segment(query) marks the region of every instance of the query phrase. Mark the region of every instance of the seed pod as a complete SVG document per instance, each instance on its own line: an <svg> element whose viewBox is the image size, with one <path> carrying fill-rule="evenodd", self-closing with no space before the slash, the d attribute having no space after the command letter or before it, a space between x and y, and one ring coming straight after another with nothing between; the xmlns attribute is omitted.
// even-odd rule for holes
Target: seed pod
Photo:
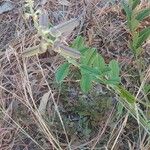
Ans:
<svg viewBox="0 0 150 150"><path fill-rule="evenodd" d="M80 52L75 49L72 48L64 45L57 41L57 42L54 43L54 48L53 46L54 50L55 51L61 54L66 56L67 57L76 58L74 59L79 59L80 57Z"/></svg>
<svg viewBox="0 0 150 150"><path fill-rule="evenodd" d="M53 27L49 30L51 35L55 37L58 37L64 33L66 34L70 34L74 29L76 27L79 25L79 21L76 17L75 19L71 19L71 20L65 22Z"/></svg>
<svg viewBox="0 0 150 150"><path fill-rule="evenodd" d="M38 54L42 54L42 53L46 52L48 46L48 42L47 44L46 42L42 40L40 44L36 46L30 47L32 48L27 48L25 52L24 51L22 55L25 59L25 57L30 57Z"/></svg>
<svg viewBox="0 0 150 150"><path fill-rule="evenodd" d="M48 18L48 14L46 10L44 9L42 9L39 17L39 24L42 29L47 29L48 27L48 22L49 22Z"/></svg>
<svg viewBox="0 0 150 150"><path fill-rule="evenodd" d="M80 52L74 49L64 45L60 45L61 52L70 57L78 59L80 58Z"/></svg>
<svg viewBox="0 0 150 150"><path fill-rule="evenodd" d="M25 59L25 57L29 57L33 56L37 54L39 54L40 50L40 45L36 45L38 46L34 46L30 48L27 48L25 52L22 53L22 55Z"/></svg>

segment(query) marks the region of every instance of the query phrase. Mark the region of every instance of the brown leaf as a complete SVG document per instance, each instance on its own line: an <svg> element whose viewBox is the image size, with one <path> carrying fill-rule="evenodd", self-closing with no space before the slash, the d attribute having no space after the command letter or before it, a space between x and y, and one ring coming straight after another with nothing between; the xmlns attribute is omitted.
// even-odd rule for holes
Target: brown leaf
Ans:
<svg viewBox="0 0 150 150"><path fill-rule="evenodd" d="M42 96L42 98L40 102L39 108L38 109L41 115L45 115L47 103L49 99L50 91L46 93Z"/></svg>

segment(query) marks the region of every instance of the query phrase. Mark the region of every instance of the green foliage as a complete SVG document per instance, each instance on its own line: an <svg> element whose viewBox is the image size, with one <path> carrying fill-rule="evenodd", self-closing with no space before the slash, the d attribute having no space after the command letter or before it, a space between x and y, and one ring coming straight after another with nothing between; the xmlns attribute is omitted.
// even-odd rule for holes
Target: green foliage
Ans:
<svg viewBox="0 0 150 150"><path fill-rule="evenodd" d="M129 92L121 86L119 86L119 85L115 87L116 91L120 92L118 93L120 96L122 98L128 102L128 103L132 104L136 102L135 96L134 96Z"/></svg>
<svg viewBox="0 0 150 150"><path fill-rule="evenodd" d="M119 78L120 69L117 61L113 60L112 61L111 60L109 64L110 70L110 71L108 75L109 77L108 83L113 84L111 83L116 84L120 83L120 76Z"/></svg>
<svg viewBox="0 0 150 150"><path fill-rule="evenodd" d="M130 43L130 47L132 50L135 56L136 57L140 55L143 49L142 48L143 43L150 37L150 27L146 28L141 31L138 30L140 29L138 29L140 25L141 21L142 21L150 15L150 8L145 8L141 10L140 11L136 9L139 4L140 4L140 0L133 0L127 1L123 0L122 2L122 6L126 14L127 22L129 28L131 33L132 39L132 41Z"/></svg>
<svg viewBox="0 0 150 150"><path fill-rule="evenodd" d="M87 51L83 53L81 57L81 64L87 65L88 66L92 66L93 63L96 56L97 52L95 48L89 48L86 50Z"/></svg>
<svg viewBox="0 0 150 150"><path fill-rule="evenodd" d="M65 63L61 65L60 65L56 73L56 80L58 83L62 82L64 78L68 75L69 69L70 64L69 63Z"/></svg>
<svg viewBox="0 0 150 150"><path fill-rule="evenodd" d="M95 57L95 59L93 65L95 68L100 69L98 70L102 73L106 68L106 65L103 57L99 54L98 53Z"/></svg>
<svg viewBox="0 0 150 150"><path fill-rule="evenodd" d="M81 36L77 36L77 37L73 42L71 46L73 48L78 50L82 53L83 53L88 49L85 44L84 38Z"/></svg>
<svg viewBox="0 0 150 150"><path fill-rule="evenodd" d="M82 75L81 79L80 84L82 91L86 93L87 92L91 89L92 83L92 79L91 75L86 74L82 74Z"/></svg>
<svg viewBox="0 0 150 150"><path fill-rule="evenodd" d="M118 120L119 118L123 113L124 109L124 108L122 104L121 103L117 103L116 110L117 108L117 113L116 114Z"/></svg>
<svg viewBox="0 0 150 150"><path fill-rule="evenodd" d="M123 8L126 14L128 22L130 22L132 15L132 7L128 4L127 3L127 2L123 0L122 3Z"/></svg>
<svg viewBox="0 0 150 150"><path fill-rule="evenodd" d="M143 20L150 15L150 8L146 8L148 9L141 10L141 11L137 13L136 19L139 21L142 21Z"/></svg>
<svg viewBox="0 0 150 150"><path fill-rule="evenodd" d="M141 0L133 0L132 9L133 10L140 4Z"/></svg>
<svg viewBox="0 0 150 150"><path fill-rule="evenodd" d="M120 81L119 76L119 66L116 61L112 61L110 64L106 64L103 58L97 51L95 48L91 48L87 46L86 47L85 41L83 37L79 36L74 40L70 47L64 46L63 44L61 45L57 44L62 42L58 40L60 40L57 36L53 36L55 37L54 39L51 38L51 34L52 36L56 33L54 32L60 31L59 36L68 30L71 32L79 23L80 22L76 19L71 19L71 20L51 28L47 30L41 30L39 29L40 23L39 25L38 20L34 19L34 18L38 18L38 14L34 11L33 7L28 7L31 9L29 9L31 14L30 14L33 18L35 27L39 31L38 33L46 42L46 47L49 44L55 45L53 46L57 48L53 50L59 53L65 58L66 58L66 62L59 67L57 71L55 76L56 80L58 83L62 82L64 78L68 75L69 71L69 67L71 64L79 68L81 74L80 85L83 92L87 93L90 89L91 88L93 83L97 82L105 84L114 85L119 84ZM47 19L46 13L44 13L43 17ZM72 55L70 54L77 55L77 57L71 57ZM60 47L60 51L55 50L58 48L58 50ZM36 52L33 54L37 54L37 50ZM36 17L35 16L36 13Z"/></svg>
<svg viewBox="0 0 150 150"><path fill-rule="evenodd" d="M71 46L74 49L69 49L70 47L67 47L67 49L64 49L65 55L61 55L67 60L64 64L60 65L56 73L56 81L60 84L69 73L69 68L71 64L75 66L79 69L81 75L80 84L81 88L84 93L88 93L94 83L101 83L109 87L108 89L115 92L121 99L120 100L129 103L128 108L132 115L136 116L134 107L129 107L136 103L135 96L128 91L120 85L120 68L118 62L115 60L111 60L110 63L106 64L103 57L99 54L95 48L91 48L86 45L83 37L79 36L73 41ZM132 39L130 46L134 53L136 57L141 53L142 49L142 44L149 38L150 34L150 28L146 28L139 32L139 26L141 22L150 14L150 8L138 11L136 8L140 4L140 0L131 0L127 1L123 0L122 5L125 11L129 28L131 33ZM76 111L81 117L79 125L84 130L84 134L87 136L91 133L90 127L90 123L85 119L89 118L92 120L99 122L100 115L103 111L102 107L106 108L105 101L99 105L98 102L102 101L102 99L98 100L100 101L93 103L95 102L90 103L84 100L84 104L81 103L77 109L76 107ZM61 42L57 36L52 38L49 34L49 30L47 31L41 31L37 33L44 32L40 35L46 43L58 46L57 43ZM31 7L29 7L31 14L29 14L33 16L34 26L38 29L37 15ZM77 53L79 57L77 59L73 57L72 59L69 54L75 49L74 53L79 52ZM119 114L121 114L123 110L123 105L119 105L118 110ZM57 27L65 27L65 31L62 32L68 31L68 27L64 26L67 24L63 24L60 26L58 25ZM149 87L145 87L145 91L149 92ZM146 120L143 115L140 121L144 118ZM70 26L71 27L71 31L74 29ZM109 104L109 109L111 106ZM143 125L145 123L140 123ZM74 25L78 24L78 22ZM102 110L102 112L98 112ZM58 52L60 51L55 51Z"/></svg>
<svg viewBox="0 0 150 150"><path fill-rule="evenodd" d="M145 93L146 94L148 99L150 99L150 84L148 83L144 85L143 89ZM147 107L147 104L146 105Z"/></svg>
<svg viewBox="0 0 150 150"><path fill-rule="evenodd" d="M139 31L139 36L136 46L136 48L139 48L150 36L150 27L143 29L140 33Z"/></svg>
<svg viewBox="0 0 150 150"><path fill-rule="evenodd" d="M80 62L72 63L72 60L71 60L67 58L68 62L79 67L80 72L81 74L80 85L83 92L86 93L91 89L93 83L95 82L99 82L104 84L115 85L120 83L119 71L120 73L118 62L114 60L111 61L110 64L106 64L103 58L97 51L95 48L92 48L85 46L85 43L83 37L79 36L73 41L72 48L74 48L81 52ZM66 64L61 65L58 70L56 74L56 81L59 82L60 82L67 76L69 68L69 64L68 63L64 63Z"/></svg>

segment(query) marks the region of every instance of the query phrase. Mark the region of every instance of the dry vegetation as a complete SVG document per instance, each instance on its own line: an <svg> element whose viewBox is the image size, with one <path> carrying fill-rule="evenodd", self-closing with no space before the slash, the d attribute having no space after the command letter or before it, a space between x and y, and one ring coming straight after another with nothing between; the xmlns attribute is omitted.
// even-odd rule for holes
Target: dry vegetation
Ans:
<svg viewBox="0 0 150 150"><path fill-rule="evenodd" d="M127 150L148 150L150 147L149 135L128 112L117 100L117 96L113 93L110 93L106 87L98 84L94 86L92 90L87 94L82 93L79 86L79 81L75 79L80 75L77 68L72 67L69 77L65 79L64 83L58 85L55 81L54 75L57 68L64 60L60 55L49 50L41 55L22 59L22 53L28 48L35 44L39 43L40 40L34 27L32 19L27 20L24 15L25 8L25 4L24 0L13 0L12 3L15 7L11 10L0 14L0 150L45 150L60 149L83 150L98 150L102 149ZM136 64L131 51L128 47L128 42L130 38L129 32L126 26L126 20L119 1L113 2L108 2L104 0L70 0L70 6L63 6L59 1L51 0L45 0L43 7L40 0L36 0L35 5L35 9L42 7L48 11L50 25L56 25L64 21L78 16L83 12L83 17L79 25L67 39L67 43L71 43L77 35L81 35L86 39L86 43L90 46L97 48L98 52L102 54L107 63L113 58L119 61L121 69L121 76L122 82L126 88L139 97L142 101L143 97L146 97L146 101L147 107L142 107L143 111L150 120L149 107L150 96L148 92L146 96L142 92L138 93L142 83L139 79L137 70L138 66ZM148 69L150 58L150 42L144 44L144 51L142 55L142 65L141 67L142 73L141 80L149 76ZM141 28L150 25L150 18L148 18L142 23ZM142 1L141 8L149 4L145 1ZM42 101L44 101L44 106L41 106ZM0 2L0 6L2 4L3 0ZM148 79L146 83L148 86Z"/></svg>

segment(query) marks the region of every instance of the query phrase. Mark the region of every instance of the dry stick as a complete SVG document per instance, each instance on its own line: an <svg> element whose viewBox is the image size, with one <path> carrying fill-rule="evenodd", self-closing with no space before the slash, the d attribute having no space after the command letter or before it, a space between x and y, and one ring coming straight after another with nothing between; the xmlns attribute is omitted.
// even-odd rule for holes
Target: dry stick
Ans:
<svg viewBox="0 0 150 150"><path fill-rule="evenodd" d="M55 101L55 99L52 91L47 81L42 68L41 65L40 65L39 66L41 70L41 72L45 80L45 83L46 81L50 94L51 92L51 97L53 101L56 111L58 115L63 128L63 130L64 130L68 145L69 149L71 150L69 139L66 131L65 126L64 124L61 116L57 105ZM38 58L39 65L40 64L40 62ZM60 147L59 147L60 149L62 148Z"/></svg>
<svg viewBox="0 0 150 150"><path fill-rule="evenodd" d="M18 94L13 93L2 86L0 84L0 88L5 91L9 93L13 96L15 97L22 103L27 107L29 106L25 103L24 103L22 98L17 95Z"/></svg>
<svg viewBox="0 0 150 150"><path fill-rule="evenodd" d="M150 67L149 67L147 72L144 78L138 91L136 95L136 99L138 99L138 97L144 86L146 82L150 75ZM141 132L140 128L140 124L139 117L138 108L136 104L135 102L135 108L136 112L137 120L139 127L139 137L141 142L141 136L140 132Z"/></svg>
<svg viewBox="0 0 150 150"><path fill-rule="evenodd" d="M22 127L9 116L1 107L0 109L2 112L3 113L6 115L7 115L8 119L9 117L10 119L21 131L21 132L31 139L31 140L43 150L45 150L42 146L38 144L38 142L33 139Z"/></svg>
<svg viewBox="0 0 150 150"><path fill-rule="evenodd" d="M117 136L111 149L112 150L113 150L122 132L124 127L125 127L129 114L128 112L124 120L120 129L120 131Z"/></svg>
<svg viewBox="0 0 150 150"><path fill-rule="evenodd" d="M137 99L139 95L142 90L142 89L144 86L147 80L149 79L150 75L150 67L149 65L148 70L145 76L145 77L142 82L140 87L136 96L136 100Z"/></svg>
<svg viewBox="0 0 150 150"><path fill-rule="evenodd" d="M30 107L30 109L35 116L37 120L43 128L42 128L47 136L48 138L50 134L51 139L50 137L50 141L54 148L55 146L56 150L57 148L53 142L53 141L58 145L56 141L53 137L51 133L50 133L43 120L40 114L41 113L39 113L33 98L31 87L29 83L28 74L27 69L25 64L25 60L23 59L24 68L26 79L28 84L27 88L29 93L30 93L30 96L32 100L32 102L34 106L34 109L28 100L27 92L25 86L25 84L23 84L24 92L26 99L27 104L26 104L29 109ZM21 71L22 70L20 64L19 66L20 68L20 73ZM16 58L18 62L19 65L19 63L18 57L17 56ZM24 76L23 77L24 79ZM25 82L26 84L26 81Z"/></svg>
<svg viewBox="0 0 150 150"><path fill-rule="evenodd" d="M50 135L50 139L49 140L50 140L50 142L54 148L57 149L57 146L59 147L60 150L62 150L58 143L57 143L56 139L53 137L53 135L50 133L49 129L47 127L40 113L39 113L38 109L37 112L35 112L35 115L39 122L42 130L44 130L45 134L49 138ZM57 144L57 146L54 145ZM53 142L53 141L55 141ZM54 143L55 142L55 143Z"/></svg>
<svg viewBox="0 0 150 150"><path fill-rule="evenodd" d="M22 79L23 88L25 96L27 108L31 110L32 112L33 110L33 109L29 101L27 92L26 91L26 83L25 76L20 64L21 64L18 57L17 53L15 51L15 56L18 63L18 67L20 72L21 77L23 80ZM23 61L24 63L24 60Z"/></svg>
<svg viewBox="0 0 150 150"><path fill-rule="evenodd" d="M32 103L34 107L35 110L37 110L37 107L34 100L32 90L30 85L29 80L27 69L27 68L25 64L25 60L23 63L25 76L26 78L27 83L26 84L27 89L30 97L32 101Z"/></svg>
<svg viewBox="0 0 150 150"><path fill-rule="evenodd" d="M115 130L122 120L123 120L124 116L122 117L118 120L117 121L117 122L113 128L112 132L111 133L108 141L106 147L109 147L109 145L113 139L113 137L114 139L117 133L117 130L115 133Z"/></svg>
<svg viewBox="0 0 150 150"><path fill-rule="evenodd" d="M14 96L22 103L34 113L38 120L40 120L40 118L38 115L37 117L35 111L31 105L28 100L28 97L26 93L27 93L26 90L25 86L23 86L25 95L27 102L28 103L24 103L23 100L24 99L22 99L14 93L11 92L6 89L0 85L0 88L8 92ZM33 138L20 127L20 125L15 122L8 114L4 112L4 110L1 111L8 116L22 131L25 135L26 135L35 143L43 149ZM35 104L33 99L32 97L32 101L35 107ZM52 145L56 148L54 144L52 142ZM49 133L47 131L44 133ZM17 61L19 62L18 58ZM30 96L32 96L31 93ZM37 109L36 106L35 109ZM53 139L54 141L56 140L54 139ZM21 67L20 68L21 70Z"/></svg>
<svg viewBox="0 0 150 150"><path fill-rule="evenodd" d="M102 136L104 133L109 122L111 118L112 114L114 110L114 108L113 108L109 116L109 118L108 118L102 131L99 131L98 137L97 138L92 148L91 149L91 150L95 150L94 149L99 140Z"/></svg>
<svg viewBox="0 0 150 150"><path fill-rule="evenodd" d="M30 84L28 84L28 88L27 86L28 90L29 94L30 92L30 96L32 100L33 105L34 105L34 110L31 105L32 111L33 113L37 119L37 120L40 124L41 128L45 131L44 132L50 141L50 142L53 146L53 147L57 149L57 147L58 145L59 149L61 149L59 145L56 140L55 140L53 136L50 132L45 123L43 120L43 119L38 110L38 108L37 108L33 98L32 92ZM28 76L27 69L24 61L24 67L27 79L29 82ZM56 144L57 146L54 145Z"/></svg>

